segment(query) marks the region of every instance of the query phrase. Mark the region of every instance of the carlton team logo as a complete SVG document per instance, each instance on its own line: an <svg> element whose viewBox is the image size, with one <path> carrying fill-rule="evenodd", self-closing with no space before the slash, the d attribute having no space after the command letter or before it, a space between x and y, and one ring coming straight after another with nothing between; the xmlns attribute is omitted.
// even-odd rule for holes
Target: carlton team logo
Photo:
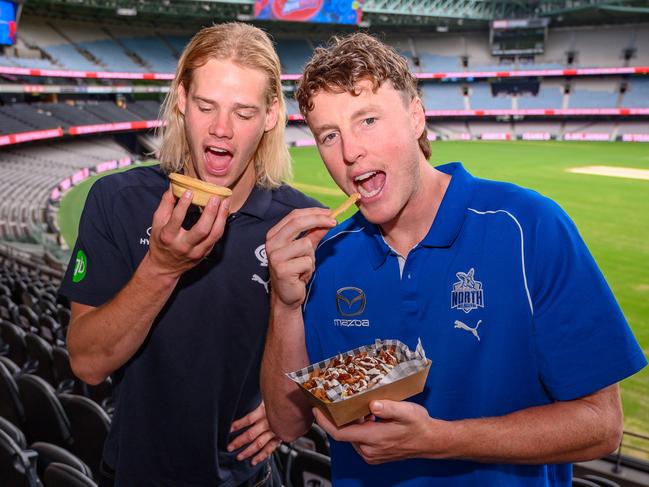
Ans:
<svg viewBox="0 0 649 487"><path fill-rule="evenodd" d="M467 272L457 272L456 275L459 281L453 284L451 295L451 308L461 310L468 314L472 309L484 308L484 296L482 283L474 279L475 271L473 267Z"/></svg>

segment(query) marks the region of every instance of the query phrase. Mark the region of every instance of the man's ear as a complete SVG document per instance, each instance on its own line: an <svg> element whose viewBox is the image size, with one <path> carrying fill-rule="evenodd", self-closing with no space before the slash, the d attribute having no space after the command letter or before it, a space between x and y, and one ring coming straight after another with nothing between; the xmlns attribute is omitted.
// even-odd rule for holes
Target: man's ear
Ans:
<svg viewBox="0 0 649 487"><path fill-rule="evenodd" d="M271 130L275 127L278 122L279 112L279 100L275 97L272 101L266 112L266 117L264 131L267 132Z"/></svg>
<svg viewBox="0 0 649 487"><path fill-rule="evenodd" d="M179 83L177 89L176 96L177 94L177 105L178 109L183 116L185 115L186 108L187 94L183 83Z"/></svg>
<svg viewBox="0 0 649 487"><path fill-rule="evenodd" d="M420 137L424 130L426 125L425 110L424 112L423 104L419 96L414 96L410 103L410 112L413 123L417 137Z"/></svg>

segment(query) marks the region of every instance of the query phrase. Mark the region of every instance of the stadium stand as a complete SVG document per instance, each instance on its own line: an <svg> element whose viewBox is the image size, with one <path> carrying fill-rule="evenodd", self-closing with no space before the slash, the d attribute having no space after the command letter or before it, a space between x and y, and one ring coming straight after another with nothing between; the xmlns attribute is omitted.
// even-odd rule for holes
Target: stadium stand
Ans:
<svg viewBox="0 0 649 487"><path fill-rule="evenodd" d="M142 59L151 72L175 72L177 60L168 44L158 37L132 37L122 36L119 40L123 45Z"/></svg>
<svg viewBox="0 0 649 487"><path fill-rule="evenodd" d="M423 84L421 87L423 94L423 101L425 109L430 110L462 110L466 107L461 85L451 83L447 84L439 83L433 84Z"/></svg>
<svg viewBox="0 0 649 487"><path fill-rule="evenodd" d="M619 95L619 81L615 79L610 80L596 79L578 79L572 81L568 105L569 108L612 108L617 106Z"/></svg>
<svg viewBox="0 0 649 487"><path fill-rule="evenodd" d="M490 85L486 83L477 83L471 85L469 89L470 96L469 101L469 105L471 109L512 109L512 98L505 96L493 96Z"/></svg>
<svg viewBox="0 0 649 487"><path fill-rule="evenodd" d="M620 106L627 108L636 107L649 107L649 79L639 78L634 78L629 81Z"/></svg>
<svg viewBox="0 0 649 487"><path fill-rule="evenodd" d="M540 85L538 93L536 96L529 93L524 93L519 96L517 102L519 109L531 109L562 108L564 95L563 92L563 82L554 80L545 80Z"/></svg>
<svg viewBox="0 0 649 487"><path fill-rule="evenodd" d="M59 65L68 69L77 70L87 70L94 71L101 67L85 57L81 52L56 30L52 26L48 20L39 18L26 18L20 23L21 30L20 37L30 46L37 47Z"/></svg>
<svg viewBox="0 0 649 487"><path fill-rule="evenodd" d="M0 203L0 239L24 241L36 241L39 235L51 225L46 216L51 191L62 181L81 169L95 166L100 163L132 156L129 152L111 139L93 139L61 143L51 146L47 145L14 147L0 152L0 191L6 196Z"/></svg>
<svg viewBox="0 0 649 487"><path fill-rule="evenodd" d="M121 108L111 101L102 101L85 100L76 102L56 103L16 103L0 107L0 134L12 133L51 128L144 120L157 120L159 113L160 104L154 100L128 103Z"/></svg>

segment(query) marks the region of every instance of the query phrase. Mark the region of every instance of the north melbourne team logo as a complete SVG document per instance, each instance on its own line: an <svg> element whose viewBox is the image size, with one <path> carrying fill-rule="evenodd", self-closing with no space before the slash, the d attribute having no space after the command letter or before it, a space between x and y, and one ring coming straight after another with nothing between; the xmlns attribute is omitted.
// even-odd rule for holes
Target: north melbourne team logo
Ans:
<svg viewBox="0 0 649 487"><path fill-rule="evenodd" d="M475 280L474 276L476 271L472 268L467 272L457 272L456 275L459 281L453 284L451 295L451 308L461 310L468 314L472 309L484 308L484 298L482 282Z"/></svg>

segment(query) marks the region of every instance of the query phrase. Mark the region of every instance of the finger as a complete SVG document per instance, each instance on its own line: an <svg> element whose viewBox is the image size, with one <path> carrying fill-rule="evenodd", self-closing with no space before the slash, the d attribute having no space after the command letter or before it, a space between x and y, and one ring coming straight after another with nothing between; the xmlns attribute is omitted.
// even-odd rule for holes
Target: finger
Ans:
<svg viewBox="0 0 649 487"><path fill-rule="evenodd" d="M210 235L213 226L217 218L222 201L220 197L211 197L203 210L201 215L197 222L187 232L185 238L188 244L189 244L193 247L202 242Z"/></svg>
<svg viewBox="0 0 649 487"><path fill-rule="evenodd" d="M266 431L261 435L256 438L249 446L237 455L237 460L241 461L253 456L254 455L263 450L267 443L274 439L275 435L270 431Z"/></svg>
<svg viewBox="0 0 649 487"><path fill-rule="evenodd" d="M305 208L292 211L273 227L269 231L267 234L267 239L272 238L292 220L296 218L299 219L309 215L320 215L330 217L331 210L324 208Z"/></svg>
<svg viewBox="0 0 649 487"><path fill-rule="evenodd" d="M410 410L409 403L397 401L383 400L378 401L371 401L369 406L372 414L379 418L384 419L398 420L399 419L406 419Z"/></svg>
<svg viewBox="0 0 649 487"><path fill-rule="evenodd" d="M155 212L153 216L152 223L152 227L158 228L164 226L168 221L171 216L175 203L175 197L174 197L170 187L163 195L161 199L158 207Z"/></svg>
<svg viewBox="0 0 649 487"><path fill-rule="evenodd" d="M267 240L266 251L270 252L274 249L281 247L296 239L310 230L318 228L323 228L327 229L332 228L337 224L335 219L326 214L303 214L292 214L293 216L289 218L287 222Z"/></svg>
<svg viewBox="0 0 649 487"><path fill-rule="evenodd" d="M313 259L307 255L302 257L297 257L288 261L283 262L275 266L271 274L271 278L274 284L276 284L278 280L290 280L296 278L305 283L309 280L314 270Z"/></svg>
<svg viewBox="0 0 649 487"><path fill-rule="evenodd" d="M299 257L310 257L314 258L315 254L314 249L311 243L308 239L299 239L297 240L293 240L282 247L270 252L269 256L272 265L275 265L295 259Z"/></svg>
<svg viewBox="0 0 649 487"><path fill-rule="evenodd" d="M192 198L192 192L188 190L185 191L173 210L170 218L167 224L168 229L174 233L178 233L186 216L187 210L191 204Z"/></svg>
<svg viewBox="0 0 649 487"><path fill-rule="evenodd" d="M251 462L253 466L269 458L272 453L276 450L281 443L279 439L275 438L267 443L263 450L255 456Z"/></svg>
<svg viewBox="0 0 649 487"><path fill-rule="evenodd" d="M265 417L265 406L262 400L259 406L249 413L243 417L233 422L231 426L230 432L234 432L244 428L252 425L259 420Z"/></svg>
<svg viewBox="0 0 649 487"><path fill-rule="evenodd" d="M347 433L357 425L344 426L339 428L323 413L318 408L313 408L313 413L317 423L333 438L338 441L352 441L357 440L360 438L355 438Z"/></svg>
<svg viewBox="0 0 649 487"><path fill-rule="evenodd" d="M255 440L266 432L271 430L268 423L265 419L257 422L247 430L235 438L228 446L228 451L233 451L255 441Z"/></svg>

